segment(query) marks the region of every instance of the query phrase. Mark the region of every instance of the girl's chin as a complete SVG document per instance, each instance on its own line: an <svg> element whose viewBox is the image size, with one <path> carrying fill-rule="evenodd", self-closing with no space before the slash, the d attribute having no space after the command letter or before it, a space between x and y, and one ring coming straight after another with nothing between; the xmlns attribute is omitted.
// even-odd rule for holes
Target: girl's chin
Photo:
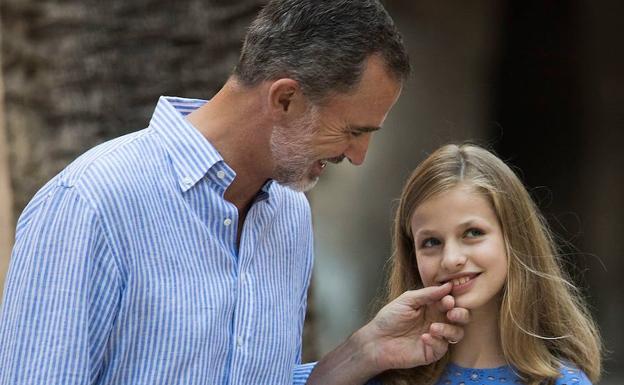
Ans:
<svg viewBox="0 0 624 385"><path fill-rule="evenodd" d="M478 293L473 293L469 292L461 295L455 296L455 306L464 308L470 310L477 310L481 308L487 304L491 300L488 298L483 298L483 296L479 296Z"/></svg>
<svg viewBox="0 0 624 385"><path fill-rule="evenodd" d="M482 307L478 304L475 304L469 301L456 301L455 307L458 307L466 309L471 311L478 310Z"/></svg>
<svg viewBox="0 0 624 385"><path fill-rule="evenodd" d="M475 309L475 305L478 307L478 305L474 304L474 301L471 300L466 298L456 297L455 298L455 307L459 307L471 310Z"/></svg>
<svg viewBox="0 0 624 385"><path fill-rule="evenodd" d="M467 294L466 295L460 296L455 297L455 307L459 307L464 308L471 311L475 311L491 309L492 312L497 312L500 307L500 298L487 298L489 299L480 298Z"/></svg>

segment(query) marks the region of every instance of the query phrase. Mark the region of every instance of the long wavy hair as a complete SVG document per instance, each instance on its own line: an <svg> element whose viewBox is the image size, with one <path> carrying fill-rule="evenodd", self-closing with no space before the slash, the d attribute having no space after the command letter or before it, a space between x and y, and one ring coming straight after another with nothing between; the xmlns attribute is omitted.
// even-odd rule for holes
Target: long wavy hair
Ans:
<svg viewBox="0 0 624 385"><path fill-rule="evenodd" d="M545 221L521 181L504 162L487 150L472 144L442 146L417 167L404 186L395 216L393 236L393 254L391 258L386 300L390 302L405 291L424 287L418 271L410 222L416 208L431 197L463 184L474 188L487 196L500 222L508 258L506 283L503 288L499 319L500 339L505 358L528 385L553 383L559 375L562 362L572 363L584 371L592 382L597 383L600 377L602 348L598 329L583 301L581 294L562 269L554 239ZM385 384L432 384L439 378L449 360L448 352L442 359L432 364L410 369L387 371L382 377Z"/></svg>

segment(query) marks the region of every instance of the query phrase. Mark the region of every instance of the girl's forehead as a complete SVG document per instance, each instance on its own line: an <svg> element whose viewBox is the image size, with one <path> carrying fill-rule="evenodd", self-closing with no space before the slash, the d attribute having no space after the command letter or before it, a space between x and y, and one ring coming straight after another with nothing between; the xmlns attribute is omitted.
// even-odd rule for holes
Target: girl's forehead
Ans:
<svg viewBox="0 0 624 385"><path fill-rule="evenodd" d="M460 184L442 192L436 194L426 199L415 208L410 221L412 227L418 227L428 223L447 223L467 217L473 217L488 220L495 220L496 216L488 195L470 185Z"/></svg>

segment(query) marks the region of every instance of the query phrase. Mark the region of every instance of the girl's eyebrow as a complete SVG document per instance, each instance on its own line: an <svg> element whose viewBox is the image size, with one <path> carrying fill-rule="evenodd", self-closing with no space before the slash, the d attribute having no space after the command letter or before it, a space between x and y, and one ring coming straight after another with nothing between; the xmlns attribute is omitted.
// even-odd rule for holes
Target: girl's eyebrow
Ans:
<svg viewBox="0 0 624 385"><path fill-rule="evenodd" d="M458 227L462 228L474 226L476 221L474 219L470 219L460 223L460 225Z"/></svg>
<svg viewBox="0 0 624 385"><path fill-rule="evenodd" d="M480 227L485 226L489 224L486 219L479 219L471 218L459 224L457 227L460 228L472 227L473 226Z"/></svg>
<svg viewBox="0 0 624 385"><path fill-rule="evenodd" d="M482 227L486 225L483 220L479 220L472 218L464 221L455 227L458 228L466 228L475 226L476 227ZM438 234L434 230L426 229L420 229L413 233L414 239L425 236L435 236Z"/></svg>
<svg viewBox="0 0 624 385"><path fill-rule="evenodd" d="M421 229L414 233L414 238L417 238L425 236L431 236L435 235L435 232L433 230L425 229Z"/></svg>

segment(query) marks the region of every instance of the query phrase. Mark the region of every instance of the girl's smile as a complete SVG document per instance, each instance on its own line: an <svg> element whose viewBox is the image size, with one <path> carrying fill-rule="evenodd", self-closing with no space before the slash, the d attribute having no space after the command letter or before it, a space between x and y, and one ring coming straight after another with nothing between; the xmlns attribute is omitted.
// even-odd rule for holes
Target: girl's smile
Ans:
<svg viewBox="0 0 624 385"><path fill-rule="evenodd" d="M450 281L453 285L452 289L451 294L455 296L465 293L473 287L475 280L481 273L462 273L454 277L443 280L440 284L444 284Z"/></svg>

